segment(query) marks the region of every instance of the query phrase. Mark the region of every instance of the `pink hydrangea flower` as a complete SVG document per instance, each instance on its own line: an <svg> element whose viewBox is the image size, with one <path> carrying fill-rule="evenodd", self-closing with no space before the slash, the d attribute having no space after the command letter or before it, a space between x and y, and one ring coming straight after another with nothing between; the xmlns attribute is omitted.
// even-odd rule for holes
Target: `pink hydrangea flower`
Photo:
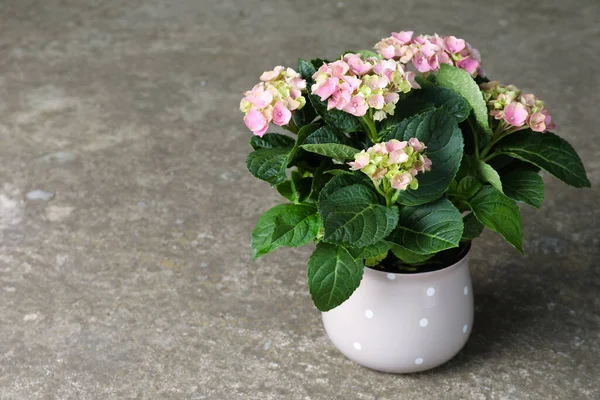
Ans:
<svg viewBox="0 0 600 400"><path fill-rule="evenodd" d="M527 119L528 113L525 107L521 103L517 102L511 102L505 109L503 119L509 124L513 126L519 127L523 125Z"/></svg>
<svg viewBox="0 0 600 400"><path fill-rule="evenodd" d="M377 181L378 181L384 178L388 172L388 169L386 168L377 168L375 172L370 176L372 180Z"/></svg>
<svg viewBox="0 0 600 400"><path fill-rule="evenodd" d="M355 161L347 163L351 166L351 170L359 170L365 167L369 164L370 160L370 155L363 150L355 155Z"/></svg>
<svg viewBox="0 0 600 400"><path fill-rule="evenodd" d="M249 130L250 130L256 135L262 137L266 131L269 125L269 122L265 116L261 112L254 108L250 108L245 117L244 116L244 121Z"/></svg>
<svg viewBox="0 0 600 400"><path fill-rule="evenodd" d="M413 149L416 152L422 152L426 147L423 142L421 142L416 138L410 138L408 142L408 146L409 144Z"/></svg>
<svg viewBox="0 0 600 400"><path fill-rule="evenodd" d="M351 98L349 102L348 101L342 110L346 112L355 116L360 117L365 115L369 107L366 101L364 96L360 95L356 95Z"/></svg>
<svg viewBox="0 0 600 400"><path fill-rule="evenodd" d="M465 70L473 76L479 75L484 76L481 66L481 58L479 52L462 39L453 36L425 35L413 36L412 32L392 33L392 36L383 39L375 45L375 48L384 59L392 59L397 60L404 64L411 62L417 71L424 73L438 70L441 64L449 64Z"/></svg>
<svg viewBox="0 0 600 400"><path fill-rule="evenodd" d="M414 177L410 172L405 172L407 173L399 173L393 176L391 180L391 185L394 189L401 190L406 190L411 183L413 181Z"/></svg>
<svg viewBox="0 0 600 400"><path fill-rule="evenodd" d="M389 158L390 162L396 164L400 164L404 163L409 160L409 155L402 149L398 150L395 150L390 153L389 154Z"/></svg>
<svg viewBox="0 0 600 400"><path fill-rule="evenodd" d="M355 160L348 163L352 170L359 170L371 178L378 189L381 182L385 180L386 182L383 186L387 188L391 187L397 190L405 190L409 187L415 190L418 186L418 182L415 177L419 173L431 170L431 161L423 152L427 147L416 138L412 138L407 141L401 141L394 139L387 142L377 143L368 149L354 155Z"/></svg>
<svg viewBox="0 0 600 400"><path fill-rule="evenodd" d="M261 82L254 86L251 90L244 93L245 97L241 100L240 110L245 113L244 121L247 127L256 135L262 137L268 128L270 121L281 126L289 125L293 111L301 109L305 105L306 101L301 92L306 89L306 81L301 78L300 74L292 69L278 66L271 71L266 71L260 77Z"/></svg>
<svg viewBox="0 0 600 400"><path fill-rule="evenodd" d="M553 123L552 124L552 120L551 116L546 108L542 107L540 111L545 117L545 124L547 129L553 129L557 126Z"/></svg>
<svg viewBox="0 0 600 400"><path fill-rule="evenodd" d="M375 110L374 119L381 120L394 113L395 105L399 98L398 92L408 92L414 88L420 88L414 79L414 73L406 71L400 63L394 60L380 60L375 57L364 58L358 54L348 53L335 62L323 64L312 77L315 81L311 88L311 92L327 103L327 110L338 109L358 117L366 115L370 108Z"/></svg>
<svg viewBox="0 0 600 400"><path fill-rule="evenodd" d="M285 105L281 102L277 102L274 107L272 113L273 121L276 125L283 126L288 124L290 120L292 115L291 111L287 109Z"/></svg>
<svg viewBox="0 0 600 400"><path fill-rule="evenodd" d="M379 155L384 155L388 154L388 152L387 147L385 143L378 143L374 145L367 151Z"/></svg>
<svg viewBox="0 0 600 400"><path fill-rule="evenodd" d="M490 115L501 122L499 129L503 130L519 128L524 129L528 127L532 130L538 132L544 132L555 127L549 112L544 106L544 102L540 100L533 94L524 94L516 87L512 85L501 85L496 81L480 84L483 96L487 103Z"/></svg>
<svg viewBox="0 0 600 400"><path fill-rule="evenodd" d="M389 140L391 141L386 142L386 147L388 151L390 153L397 150L401 150L405 148L408 144L408 142L404 141L400 141L396 139Z"/></svg>

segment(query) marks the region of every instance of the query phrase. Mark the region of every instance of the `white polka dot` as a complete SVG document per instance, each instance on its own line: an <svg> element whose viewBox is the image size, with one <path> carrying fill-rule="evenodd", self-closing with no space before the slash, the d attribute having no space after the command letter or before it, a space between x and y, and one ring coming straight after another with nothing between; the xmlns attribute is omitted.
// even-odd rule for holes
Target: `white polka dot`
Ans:
<svg viewBox="0 0 600 400"><path fill-rule="evenodd" d="M419 323L421 327L426 327L428 324L428 319L424 318L422 319L421 319Z"/></svg>
<svg viewBox="0 0 600 400"><path fill-rule="evenodd" d="M468 326L466 323L463 327L463 333L466 333L468 330Z"/></svg>
<svg viewBox="0 0 600 400"><path fill-rule="evenodd" d="M366 319L367 318L373 318L374 314L372 310L368 309L365 312Z"/></svg>
<svg viewBox="0 0 600 400"><path fill-rule="evenodd" d="M392 273L388 273L387 276L387 278L391 280L395 280L396 279L396 275Z"/></svg>
<svg viewBox="0 0 600 400"><path fill-rule="evenodd" d="M356 350L361 350L362 348L361 344L357 342L354 342L353 345Z"/></svg>
<svg viewBox="0 0 600 400"><path fill-rule="evenodd" d="M466 285L464 288L464 295L468 295L469 291L468 287Z"/></svg>
<svg viewBox="0 0 600 400"><path fill-rule="evenodd" d="M416 358L414 362L414 363L418 365L422 364L424 360L422 359L424 358L418 357L420 358Z"/></svg>
<svg viewBox="0 0 600 400"><path fill-rule="evenodd" d="M432 295L433 297L435 293L435 289L431 287L429 289L428 287L426 294L427 292L427 295L431 297Z"/></svg>

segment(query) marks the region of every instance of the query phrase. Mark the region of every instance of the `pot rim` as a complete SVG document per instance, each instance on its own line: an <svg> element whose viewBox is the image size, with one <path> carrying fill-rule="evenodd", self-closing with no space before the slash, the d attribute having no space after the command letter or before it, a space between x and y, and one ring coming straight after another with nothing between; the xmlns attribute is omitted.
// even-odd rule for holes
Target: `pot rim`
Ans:
<svg viewBox="0 0 600 400"><path fill-rule="evenodd" d="M376 274L385 275L392 274L396 276L402 276L404 280L411 276L416 277L429 277L435 275L435 274L446 273L453 269L457 269L470 255L472 247L470 242L467 250L461 258L454 263L450 265L444 267L433 271L419 272L404 273L400 272L391 272L378 270L371 267L365 265L365 270L367 269Z"/></svg>

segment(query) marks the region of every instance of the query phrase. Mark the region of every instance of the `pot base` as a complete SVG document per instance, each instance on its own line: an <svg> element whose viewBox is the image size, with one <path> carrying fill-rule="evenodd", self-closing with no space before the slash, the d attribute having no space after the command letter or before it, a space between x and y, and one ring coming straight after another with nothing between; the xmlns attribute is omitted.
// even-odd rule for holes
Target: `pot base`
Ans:
<svg viewBox="0 0 600 400"><path fill-rule="evenodd" d="M453 265L437 271L417 274L400 274L388 273L366 268L360 286L346 302L332 310L322 314L325 329L333 344L348 358L368 368L389 373L407 373L418 372L433 368L447 362L459 352L467 342L473 324L473 296L467 256Z"/></svg>

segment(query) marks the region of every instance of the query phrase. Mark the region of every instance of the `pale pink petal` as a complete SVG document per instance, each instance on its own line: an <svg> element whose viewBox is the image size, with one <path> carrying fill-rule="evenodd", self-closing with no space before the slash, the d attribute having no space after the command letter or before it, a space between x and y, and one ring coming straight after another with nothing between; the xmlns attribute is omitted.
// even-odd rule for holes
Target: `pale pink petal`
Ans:
<svg viewBox="0 0 600 400"><path fill-rule="evenodd" d="M251 130L255 135L262 136L268 127L268 123L267 119L263 115L263 114L254 108L251 108L248 112L244 118L244 121L249 130Z"/></svg>
<svg viewBox="0 0 600 400"><path fill-rule="evenodd" d="M400 31L402 32L397 32L392 33L392 36L396 39L402 44L406 44L410 42L412 38L414 32L412 31Z"/></svg>
<svg viewBox="0 0 600 400"><path fill-rule="evenodd" d="M509 124L513 126L518 127L522 126L525 122L528 116L528 113L526 109L521 103L513 101L505 108L504 113L504 120Z"/></svg>
<svg viewBox="0 0 600 400"><path fill-rule="evenodd" d="M422 53L420 52L413 57L412 62L415 67L418 71L422 73L430 71L431 69L428 58Z"/></svg>
<svg viewBox="0 0 600 400"><path fill-rule="evenodd" d="M379 94L369 96L368 103L371 108L378 109L378 110L383 108L385 100L384 99L383 95Z"/></svg>
<svg viewBox="0 0 600 400"><path fill-rule="evenodd" d="M408 161L409 157L404 150L395 150L390 153L389 158L390 162L396 164L400 164L404 163Z"/></svg>
<svg viewBox="0 0 600 400"><path fill-rule="evenodd" d="M479 68L479 63L478 61L474 59L469 57L470 58L465 58L461 60L457 63L457 67L463 69L472 75L476 73L478 66Z"/></svg>
<svg viewBox="0 0 600 400"><path fill-rule="evenodd" d="M386 147L388 151L390 153L397 150L401 150L403 149L407 146L407 142L405 141L400 141L396 139L389 140L391 141L386 142Z"/></svg>
<svg viewBox="0 0 600 400"><path fill-rule="evenodd" d="M414 151L419 152L425 149L426 147L425 145L416 138L411 138L408 140L408 144L412 147Z"/></svg>
<svg viewBox="0 0 600 400"><path fill-rule="evenodd" d="M321 101L324 101L332 95L337 89L338 84L339 80L333 77L328 79L320 84L314 84L311 89L312 93L320 97Z"/></svg>
<svg viewBox="0 0 600 400"><path fill-rule="evenodd" d="M273 121L276 125L283 126L288 124L290 120L292 115L291 111L287 109L285 105L281 102L277 102L274 107L273 112Z"/></svg>
<svg viewBox="0 0 600 400"><path fill-rule="evenodd" d="M545 115L545 121L546 129L554 129L556 126L552 121L551 115L549 113L547 109L543 108L540 111L541 113Z"/></svg>
<svg viewBox="0 0 600 400"><path fill-rule="evenodd" d="M406 190L408 186L413 179L413 178L412 174L408 173L402 173L396 175L392 178L391 183L392 188L399 190Z"/></svg>
<svg viewBox="0 0 600 400"><path fill-rule="evenodd" d="M459 39L454 36L448 36L444 37L444 43L447 50L451 53L458 53L464 49L465 47L465 42L463 39Z"/></svg>

